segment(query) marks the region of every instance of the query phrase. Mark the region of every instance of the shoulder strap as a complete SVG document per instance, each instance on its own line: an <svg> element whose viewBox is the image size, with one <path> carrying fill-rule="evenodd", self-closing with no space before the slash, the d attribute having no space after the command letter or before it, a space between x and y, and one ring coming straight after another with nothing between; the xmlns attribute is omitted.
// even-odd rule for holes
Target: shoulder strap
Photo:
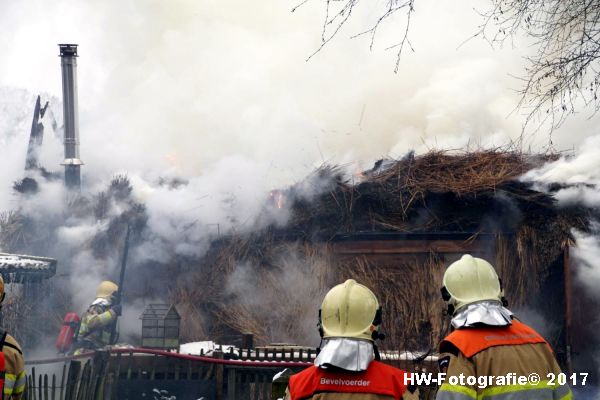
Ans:
<svg viewBox="0 0 600 400"><path fill-rule="evenodd" d="M3 345L4 346L11 348L18 352L19 354L23 355L22 351L19 347L8 342L4 342Z"/></svg>
<svg viewBox="0 0 600 400"><path fill-rule="evenodd" d="M3 330L0 330L0 350L1 352L3 348L5 345L9 345L6 342L7 331Z"/></svg>

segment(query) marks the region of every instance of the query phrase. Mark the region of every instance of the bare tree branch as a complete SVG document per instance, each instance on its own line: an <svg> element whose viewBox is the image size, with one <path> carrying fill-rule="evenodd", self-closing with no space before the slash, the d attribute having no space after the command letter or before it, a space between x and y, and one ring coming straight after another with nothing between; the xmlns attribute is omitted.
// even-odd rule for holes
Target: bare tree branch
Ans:
<svg viewBox="0 0 600 400"><path fill-rule="evenodd" d="M535 121L540 124L548 123L553 129L559 126L580 108L589 107L595 113L600 110L599 90L600 86L600 0L490 0L490 8L479 13L483 20L477 32L470 38L481 37L493 46L523 36L533 43L534 54L527 59L524 73L521 78L522 86L519 92L521 96L517 109L526 113L526 126ZM391 24L392 17L400 14L404 15L403 24L399 24L399 41L385 49L398 49L394 71L398 72L401 56L407 47L414 51L409 39L410 22L414 11L414 0L387 0L382 3L370 2L366 3L359 0L322 0L325 4L325 16L322 27L321 44L307 60L322 50L347 25L351 15L363 9L376 16L374 22L366 29L354 34L351 38L367 36L371 39L368 48L372 50L382 24ZM305 4L310 0L303 0L298 6Z"/></svg>
<svg viewBox="0 0 600 400"><path fill-rule="evenodd" d="M598 94L600 79L600 0L491 0L494 6L484 14L485 19L478 32L492 43L500 43L517 35L523 35L533 41L535 53L528 58L520 92L521 97L519 108L526 111L526 125L535 120L539 123L547 122L553 129L561 125L569 115L574 114L580 108L590 106L596 113L600 108Z"/></svg>
<svg viewBox="0 0 600 400"><path fill-rule="evenodd" d="M374 14L379 16L370 27L351 36L352 39L361 37L366 35L370 36L370 40L369 49L372 50L374 45L377 34L380 27L394 16L401 10L405 10L405 25L398 43L388 47L387 49L398 48L395 72L399 71L398 70L400 59L403 49L407 46L414 52L408 37L411 16L414 12L414 0L386 0L385 7L381 7L381 12L376 11ZM362 2L359 0L325 0L325 16L322 27L321 36L321 45L306 59L308 61L323 49L331 40L335 38L348 22L352 14L360 8L363 9L371 11L370 7L378 7L369 2L361 8ZM292 11L307 3L310 0L304 0L297 6Z"/></svg>

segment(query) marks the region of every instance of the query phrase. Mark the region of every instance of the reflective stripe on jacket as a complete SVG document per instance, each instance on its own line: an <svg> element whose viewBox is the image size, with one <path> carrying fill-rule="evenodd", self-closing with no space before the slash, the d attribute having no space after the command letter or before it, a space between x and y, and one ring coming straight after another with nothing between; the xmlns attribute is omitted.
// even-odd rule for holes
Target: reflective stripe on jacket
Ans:
<svg viewBox="0 0 600 400"><path fill-rule="evenodd" d="M368 400L400 400L406 392L405 377L406 372L374 360L364 372L352 372L319 368L313 365L301 372L290 377L286 399L293 400L309 399L318 400Z"/></svg>
<svg viewBox="0 0 600 400"><path fill-rule="evenodd" d="M548 374L559 375L561 371L552 351L544 339L531 328L513 319L513 326L504 327L466 328L454 331L440 345L440 361L447 366L445 383L440 387L436 400L472 400L476 399L495 400L565 400L573 398L569 385L559 385L555 379L552 385L548 380ZM519 384L518 377L528 377L532 374L539 376L540 382L536 384L530 383ZM466 384L466 377L475 377L476 384ZM459 381L460 376L464 377L461 385Z"/></svg>

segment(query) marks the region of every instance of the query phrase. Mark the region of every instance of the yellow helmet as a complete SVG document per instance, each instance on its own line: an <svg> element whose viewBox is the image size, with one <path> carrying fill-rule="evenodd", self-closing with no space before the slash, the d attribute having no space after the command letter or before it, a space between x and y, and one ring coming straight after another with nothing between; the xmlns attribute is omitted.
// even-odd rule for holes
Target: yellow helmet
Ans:
<svg viewBox="0 0 600 400"><path fill-rule="evenodd" d="M114 283L110 281L105 281L101 282L97 289L96 293L96 297L99 298L110 299L114 293L118 291L118 286Z"/></svg>
<svg viewBox="0 0 600 400"><path fill-rule="evenodd" d="M493 266L484 259L472 257L471 255L463 255L459 260L451 264L445 272L443 279L442 295L452 308L456 311L465 306L472 303L485 300L491 300L502 301L503 297L503 293L499 278Z"/></svg>
<svg viewBox="0 0 600 400"><path fill-rule="evenodd" d="M377 326L381 324L381 310L377 299L371 290L350 278L342 284L337 285L328 292L323 300L319 314L319 321L320 333L323 338L334 337L340 337L373 340L378 338Z"/></svg>

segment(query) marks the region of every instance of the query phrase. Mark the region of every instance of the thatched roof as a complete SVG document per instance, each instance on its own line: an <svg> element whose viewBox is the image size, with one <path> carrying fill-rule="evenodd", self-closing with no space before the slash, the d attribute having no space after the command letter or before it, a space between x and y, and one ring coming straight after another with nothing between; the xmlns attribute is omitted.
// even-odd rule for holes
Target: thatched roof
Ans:
<svg viewBox="0 0 600 400"><path fill-rule="evenodd" d="M380 161L371 169L348 177L341 167L323 166L303 181L287 189L278 191L268 213L285 212L289 220L285 226L273 225L259 232L221 239L198 264L198 268L180 276L177 288L172 291L172 299L190 318L182 317L183 335L194 335L200 328L208 337L231 331L254 332L259 343L275 340L286 340L305 344L311 328L303 326L316 311L323 294L333 285L351 277L365 283L377 293L385 309L384 324L389 336L386 346L414 349L434 346L446 329L447 319L440 314L444 306L439 296L439 287L444 268L451 259L442 252L395 255L376 258L369 254L336 254L334 244L351 237L360 240L374 234L398 233L402 235L386 235L392 240L403 240L404 235L458 233L457 237L487 236L492 246L484 256L494 263L505 283L507 296L513 306L536 306L531 303L545 288L548 277L556 277L564 246L571 240L571 228L585 230L594 211L579 207L559 207L551 194L536 190L531 183L521 181L520 177L526 172L556 158L552 155L530 155L508 151L484 151L460 154L435 151L417 156L411 154L399 160ZM274 298L285 296L286 302L258 305L241 292L233 294L227 284L242 264L253 281L246 284L250 293L272 293ZM298 272L295 283L290 281L289 262ZM562 332L558 330L550 340L560 340ZM274 310L264 313L264 307Z"/></svg>
<svg viewBox="0 0 600 400"><path fill-rule="evenodd" d="M437 151L418 156L409 155L399 160L388 160L377 162L372 169L359 173L351 180L343 175L340 167L323 166L305 181L283 192L285 197L290 199L290 223L282 230L288 233L293 232L305 237L319 237L327 239L337 234L365 231L429 232L433 231L460 232L494 231L512 229L511 222L503 218L497 226L490 226L491 219L482 222L482 215L493 217L497 215L518 219L517 211L550 210L554 209L554 200L551 195L534 190L531 184L518 180L524 173L556 157L552 156L526 155L515 152L487 151L462 154L453 154ZM312 185L320 185L323 189L316 197L303 196L301 192Z"/></svg>

